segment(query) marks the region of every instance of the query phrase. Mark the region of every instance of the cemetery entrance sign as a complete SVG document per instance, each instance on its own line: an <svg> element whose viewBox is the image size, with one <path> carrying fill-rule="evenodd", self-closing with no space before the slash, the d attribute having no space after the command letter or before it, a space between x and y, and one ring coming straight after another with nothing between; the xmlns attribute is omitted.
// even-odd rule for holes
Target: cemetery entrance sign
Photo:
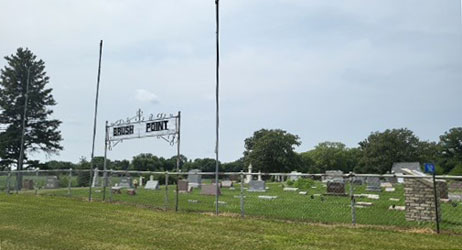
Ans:
<svg viewBox="0 0 462 250"><path fill-rule="evenodd" d="M134 117L119 120L110 124L106 120L106 129L104 159L104 189L107 185L107 162L107 150L110 150L119 143L129 139L137 139L141 138L154 137L165 140L172 146L176 143L177 145L177 159L176 166L178 172L180 161L180 131L181 111L177 115L161 113L155 115L151 114L145 118L140 108ZM104 198L105 191L104 190L103 197Z"/></svg>

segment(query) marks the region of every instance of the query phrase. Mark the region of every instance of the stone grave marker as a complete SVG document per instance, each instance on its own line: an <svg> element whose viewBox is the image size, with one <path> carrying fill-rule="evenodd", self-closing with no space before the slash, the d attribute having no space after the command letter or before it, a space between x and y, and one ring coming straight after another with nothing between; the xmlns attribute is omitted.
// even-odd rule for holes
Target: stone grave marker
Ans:
<svg viewBox="0 0 462 250"><path fill-rule="evenodd" d="M118 186L122 188L133 188L132 179L131 177L121 177L119 181L119 182Z"/></svg>
<svg viewBox="0 0 462 250"><path fill-rule="evenodd" d="M224 180L221 182L221 186L225 188L229 188L233 186L233 182L230 180Z"/></svg>
<svg viewBox="0 0 462 250"><path fill-rule="evenodd" d="M48 189L54 189L59 188L59 182L57 176L48 176L46 180L46 184L45 188Z"/></svg>
<svg viewBox="0 0 462 250"><path fill-rule="evenodd" d="M299 190L299 188L286 187L282 189L284 190L282 191L293 191L294 192Z"/></svg>
<svg viewBox="0 0 462 250"><path fill-rule="evenodd" d="M366 182L367 184L366 191L379 192L381 192L381 189L380 184L381 186L380 178L378 177L367 177Z"/></svg>
<svg viewBox="0 0 462 250"><path fill-rule="evenodd" d="M155 190L159 189L159 182L157 180L153 180L153 176L151 174L150 179L151 180L148 180L145 186L145 189L151 190Z"/></svg>
<svg viewBox="0 0 462 250"><path fill-rule="evenodd" d="M344 182L336 181L330 181L328 182L327 183L327 194L330 195L337 195L344 196L346 195L345 190L345 184Z"/></svg>
<svg viewBox="0 0 462 250"><path fill-rule="evenodd" d="M324 176L321 178L323 178L323 182L336 181L340 182L344 182L343 177L343 171L339 170L330 170L326 171Z"/></svg>
<svg viewBox="0 0 462 250"><path fill-rule="evenodd" d="M188 183L188 181L186 180L178 180L178 184L177 182L178 187L178 191L183 193L188 192L189 192Z"/></svg>
<svg viewBox="0 0 462 250"><path fill-rule="evenodd" d="M278 197L276 196L271 196L262 195L258 196L259 199L270 200L276 199Z"/></svg>
<svg viewBox="0 0 462 250"><path fill-rule="evenodd" d="M27 190L31 190L34 189L34 184L33 180L32 180L27 179L23 180L23 188Z"/></svg>
<svg viewBox="0 0 462 250"><path fill-rule="evenodd" d="M189 171L188 170L188 175L187 179L188 183L189 186L194 187L196 188L201 186L201 181L202 177L199 173L203 172L202 171L198 169L193 169Z"/></svg>
<svg viewBox="0 0 462 250"><path fill-rule="evenodd" d="M289 180L293 181L297 181L300 177L300 175L301 173L296 171L292 171L289 176Z"/></svg>
<svg viewBox="0 0 462 250"><path fill-rule="evenodd" d="M205 184L201 186L201 190L200 194L203 195L216 195L217 193L217 186L214 184ZM219 186L218 189L218 195L222 194L221 193Z"/></svg>
<svg viewBox="0 0 462 250"><path fill-rule="evenodd" d="M265 183L264 181L252 180L249 182L249 186L250 186L248 190L250 192L266 192Z"/></svg>

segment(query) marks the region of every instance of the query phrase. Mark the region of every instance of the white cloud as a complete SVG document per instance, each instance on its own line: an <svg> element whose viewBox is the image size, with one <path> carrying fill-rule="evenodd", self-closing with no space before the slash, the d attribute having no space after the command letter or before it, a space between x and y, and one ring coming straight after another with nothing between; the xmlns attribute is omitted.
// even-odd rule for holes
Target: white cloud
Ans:
<svg viewBox="0 0 462 250"><path fill-rule="evenodd" d="M151 92L147 90L143 89L138 89L137 88L135 97L138 101L146 103L158 104L159 103L159 99L158 96Z"/></svg>

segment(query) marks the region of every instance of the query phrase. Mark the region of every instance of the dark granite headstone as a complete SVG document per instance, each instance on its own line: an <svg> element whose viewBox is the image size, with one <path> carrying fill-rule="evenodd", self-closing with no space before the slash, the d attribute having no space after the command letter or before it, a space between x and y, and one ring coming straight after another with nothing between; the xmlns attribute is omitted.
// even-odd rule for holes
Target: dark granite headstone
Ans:
<svg viewBox="0 0 462 250"><path fill-rule="evenodd" d="M327 194L332 195L340 195L344 196L346 194L345 191L345 184L344 182L336 181L330 181L328 182L327 183Z"/></svg>

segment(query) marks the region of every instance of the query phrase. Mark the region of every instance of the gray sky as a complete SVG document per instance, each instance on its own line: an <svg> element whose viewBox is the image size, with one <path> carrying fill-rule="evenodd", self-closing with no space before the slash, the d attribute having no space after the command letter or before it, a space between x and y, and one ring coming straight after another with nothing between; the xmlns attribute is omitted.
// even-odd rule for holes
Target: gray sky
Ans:
<svg viewBox="0 0 462 250"><path fill-rule="evenodd" d="M308 151L321 141L340 141L352 147L372 132L392 128L407 127L423 140L435 140L451 127L462 126L462 37L460 0L221 0L221 161L232 161L242 156L244 139L260 128L280 128L300 136L302 144L296 151ZM54 116L62 120L63 152L49 158L77 162L80 156L89 157L91 149L92 121L97 69L99 39L104 40L98 132L96 141L97 155L102 155L104 144L104 120L113 121L131 116L140 108L147 114L182 112L182 153L189 158L214 157L215 25L214 0L84 0L74 1L62 0L20 1L0 0L0 35L0 56L10 55L19 47L28 47L45 62L57 102ZM108 154L111 159L128 159L140 153L150 153L171 158L176 149L159 139L125 141ZM5 60L0 60L0 66L4 68Z"/></svg>

